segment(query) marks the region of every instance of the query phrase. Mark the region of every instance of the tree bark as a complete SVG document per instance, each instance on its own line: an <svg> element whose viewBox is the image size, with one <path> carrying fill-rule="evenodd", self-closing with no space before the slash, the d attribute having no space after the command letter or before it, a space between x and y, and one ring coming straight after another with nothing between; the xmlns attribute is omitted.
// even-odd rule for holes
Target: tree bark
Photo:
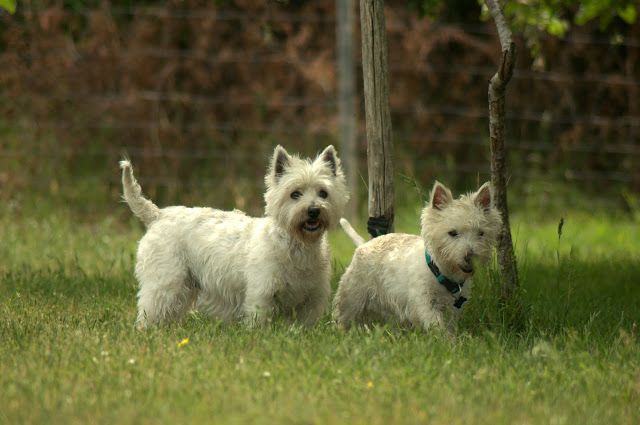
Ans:
<svg viewBox="0 0 640 425"><path fill-rule="evenodd" d="M503 282L503 300L512 301L519 291L519 283L516 260L511 234L507 202L506 165L506 156L504 138L505 106L506 87L512 76L515 59L515 44L512 40L512 35L496 0L484 0L495 22L500 40L502 51L497 73L490 80L488 93L489 107L491 151L491 181L495 206L500 212L503 222L503 227L498 237L497 246L498 261Z"/></svg>
<svg viewBox="0 0 640 425"><path fill-rule="evenodd" d="M384 0L360 0L360 8L362 59L365 105L365 117L366 123L369 196L368 208L369 212L368 230L372 237L393 232L394 208L393 159L392 127L391 122L388 80L388 59L384 10Z"/></svg>

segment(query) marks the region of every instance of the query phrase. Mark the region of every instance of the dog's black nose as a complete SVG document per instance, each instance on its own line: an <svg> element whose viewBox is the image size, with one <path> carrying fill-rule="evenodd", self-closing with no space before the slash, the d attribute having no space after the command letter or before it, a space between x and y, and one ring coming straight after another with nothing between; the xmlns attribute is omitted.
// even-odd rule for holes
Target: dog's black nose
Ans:
<svg viewBox="0 0 640 425"><path fill-rule="evenodd" d="M319 216L321 212L320 208L316 207L309 207L308 210L308 216L313 219L317 219Z"/></svg>
<svg viewBox="0 0 640 425"><path fill-rule="evenodd" d="M466 256L465 255L464 260L467 264L471 264L473 256L473 252L468 252Z"/></svg>

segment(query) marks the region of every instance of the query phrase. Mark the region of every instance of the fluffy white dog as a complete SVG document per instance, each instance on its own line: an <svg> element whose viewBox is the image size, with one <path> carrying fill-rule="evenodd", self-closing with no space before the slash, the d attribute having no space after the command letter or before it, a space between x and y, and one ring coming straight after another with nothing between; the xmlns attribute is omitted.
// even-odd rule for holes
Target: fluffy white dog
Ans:
<svg viewBox="0 0 640 425"><path fill-rule="evenodd" d="M487 182L476 193L465 195L455 201L449 189L436 181L428 204L423 210L421 219L422 229L421 236L402 234L388 234L373 239L367 242L355 232L346 220L342 219L341 224L357 246L352 262L342 277L333 304L333 318L343 329L354 323L366 323L370 321L390 321L405 325L427 328L437 324L451 334L460 309L470 294L476 259L483 263L489 259L501 224L500 213L492 206L490 186Z"/></svg>
<svg viewBox="0 0 640 425"><path fill-rule="evenodd" d="M139 283L137 324L142 327L155 323L180 319L192 308L223 320L241 320L250 324L261 323L277 314L307 325L313 324L325 311L329 305L331 266L326 231L335 227L349 198L340 161L333 146L329 146L313 161L288 154L284 148L279 146L275 149L265 181L267 187L265 217L252 218L239 211L223 211L210 208L191 208L176 206L161 209L143 196L129 161L121 161L124 199L149 230L139 242L135 272Z"/></svg>

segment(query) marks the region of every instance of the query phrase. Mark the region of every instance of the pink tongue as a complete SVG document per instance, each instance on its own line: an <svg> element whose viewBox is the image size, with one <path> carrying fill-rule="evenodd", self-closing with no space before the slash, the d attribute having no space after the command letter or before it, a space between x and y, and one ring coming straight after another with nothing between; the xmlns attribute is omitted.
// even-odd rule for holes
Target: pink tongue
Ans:
<svg viewBox="0 0 640 425"><path fill-rule="evenodd" d="M320 222L314 221L308 221L307 223L306 221L306 226L310 228L314 228L318 227L319 223Z"/></svg>

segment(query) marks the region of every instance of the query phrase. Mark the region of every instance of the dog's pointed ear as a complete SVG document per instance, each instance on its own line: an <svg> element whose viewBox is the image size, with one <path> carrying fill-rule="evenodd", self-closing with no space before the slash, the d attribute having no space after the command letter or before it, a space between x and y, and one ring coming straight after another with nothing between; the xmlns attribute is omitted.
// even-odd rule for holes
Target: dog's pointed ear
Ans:
<svg viewBox="0 0 640 425"><path fill-rule="evenodd" d="M490 210L492 203L492 197L491 186L489 182L484 183L478 191L473 195L473 202L479 207L484 210Z"/></svg>
<svg viewBox="0 0 640 425"><path fill-rule="evenodd" d="M290 165L291 157L287 152L282 146L278 145L275 149L272 159L272 168L271 173L277 181L285 172Z"/></svg>
<svg viewBox="0 0 640 425"><path fill-rule="evenodd" d="M337 156L337 153L335 149L332 145L329 145L318 157L319 160L323 161L326 165L332 172L333 176L337 176L340 165L340 161Z"/></svg>
<svg viewBox="0 0 640 425"><path fill-rule="evenodd" d="M433 209L441 210L454 200L451 191L442 184L440 182L436 181L431 192L430 199L430 204Z"/></svg>

